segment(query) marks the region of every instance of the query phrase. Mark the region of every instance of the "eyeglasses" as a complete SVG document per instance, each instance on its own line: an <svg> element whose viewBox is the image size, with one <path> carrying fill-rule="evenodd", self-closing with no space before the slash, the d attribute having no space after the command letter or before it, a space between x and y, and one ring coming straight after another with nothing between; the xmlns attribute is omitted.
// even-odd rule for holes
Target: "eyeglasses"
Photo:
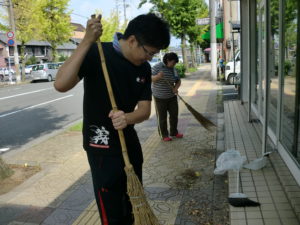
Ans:
<svg viewBox="0 0 300 225"><path fill-rule="evenodd" d="M145 48L143 44L140 44L142 47L144 51L148 56L152 58L153 57L157 55L159 53L154 53L149 51Z"/></svg>

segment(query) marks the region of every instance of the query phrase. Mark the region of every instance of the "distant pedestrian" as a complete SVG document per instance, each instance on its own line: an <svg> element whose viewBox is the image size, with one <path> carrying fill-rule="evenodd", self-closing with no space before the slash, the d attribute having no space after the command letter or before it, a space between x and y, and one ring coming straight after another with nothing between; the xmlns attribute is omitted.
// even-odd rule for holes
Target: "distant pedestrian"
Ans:
<svg viewBox="0 0 300 225"><path fill-rule="evenodd" d="M96 201L101 218L102 225L133 225L132 208L126 190L126 177L119 138L117 130L123 129L130 161L137 175L142 183L142 169L143 157L140 143L133 125L149 118L151 107L151 68L148 62L157 52L169 46L170 38L169 27L163 20L153 14L139 15L129 22L124 34L116 33L113 42L102 43L108 71L119 111L112 111L112 107L110 102L96 43L102 33L101 17L90 19L87 23L86 33L83 39L73 54L59 69L54 86L59 92L65 92L73 88L82 78L84 82L83 125L83 146L86 151L91 170Z"/></svg>
<svg viewBox="0 0 300 225"><path fill-rule="evenodd" d="M219 62L219 67L222 74L226 73L225 72L225 67L224 60L220 55Z"/></svg>
<svg viewBox="0 0 300 225"><path fill-rule="evenodd" d="M175 66L178 62L178 57L176 53L170 52L172 53L166 53L163 58L163 62L161 62L152 67L152 92L154 97L157 113L160 134L163 141L171 141L172 137L181 138L183 137L183 134L178 132L177 126L178 124L178 105L177 96L178 90L181 84L181 81L175 68ZM170 132L168 131L167 118L169 113L169 118Z"/></svg>

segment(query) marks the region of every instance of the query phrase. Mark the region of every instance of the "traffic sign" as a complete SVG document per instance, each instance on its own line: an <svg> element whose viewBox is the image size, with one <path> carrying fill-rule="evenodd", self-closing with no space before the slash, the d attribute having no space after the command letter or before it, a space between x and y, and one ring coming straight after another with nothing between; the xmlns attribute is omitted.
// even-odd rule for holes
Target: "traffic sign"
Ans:
<svg viewBox="0 0 300 225"><path fill-rule="evenodd" d="M10 39L14 38L14 32L10 31L8 32L7 33L7 37Z"/></svg>
<svg viewBox="0 0 300 225"><path fill-rule="evenodd" d="M9 39L7 42L8 45L10 46L14 46L14 42L15 43L13 39Z"/></svg>
<svg viewBox="0 0 300 225"><path fill-rule="evenodd" d="M208 25L210 22L210 18L197 18L196 20L196 24L199 25Z"/></svg>

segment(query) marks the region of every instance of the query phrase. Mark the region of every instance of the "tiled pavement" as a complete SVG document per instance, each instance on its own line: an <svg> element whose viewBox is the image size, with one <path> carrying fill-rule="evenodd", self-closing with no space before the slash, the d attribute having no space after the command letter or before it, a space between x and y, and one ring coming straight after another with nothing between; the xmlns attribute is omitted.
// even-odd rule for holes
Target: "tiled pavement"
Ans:
<svg viewBox="0 0 300 225"><path fill-rule="evenodd" d="M230 206L230 211L231 225L300 225L300 188L290 173L287 167L280 157L278 152L270 147L267 151L273 151L270 155L266 165L263 169L254 171L253 170L243 169L240 174L240 178L241 192L247 195L249 199L262 203L260 207L248 207L242 208ZM261 134L262 128L260 124L255 122L249 123L246 109L247 105L243 105L238 101L226 101L224 104L226 143L226 149L237 149L242 155L247 156L248 162L261 157ZM233 172L229 172L229 192L232 193L236 192L236 174Z"/></svg>
<svg viewBox="0 0 300 225"><path fill-rule="evenodd" d="M144 187L150 203L159 220L165 225L187 225L205 224L228 225L227 176L213 176L214 163L217 155L224 151L224 137L228 140L225 146L236 148L243 153L247 152L249 160L259 156L260 149L259 138L251 133L247 123L243 122L243 110L237 110L239 105L234 102L225 102L225 121L222 111L222 102L220 96L220 87L207 79L209 75L209 65L203 65L198 72L184 79L180 92L181 96L193 107L218 124L218 132L208 133L193 117L180 101L180 113L179 130L185 134L184 139L178 139L168 143L161 142L158 136L155 114L148 120L136 126L143 146L145 160L144 167ZM100 223L94 200L90 175L85 154L81 147L81 133L64 132L17 154L8 154L3 158L10 163L27 163L42 166L42 171L9 193L0 196L0 225L33 225L42 224L47 225L96 224ZM294 200L294 207L281 196L280 185L263 186L262 179L266 179L266 183L272 180L276 183L278 176L269 166L265 169L256 172L244 170L241 174L242 186L243 190L248 196L261 202L263 207L247 208L238 208L230 207L230 217L232 225L243 224L273 224L297 224L296 216L300 205ZM299 195L299 187L293 183L284 189L291 190L287 196ZM234 182L233 175L229 173L229 187L231 193ZM272 153L271 158L279 161L279 165L284 165L276 155ZM247 144L248 139L253 140L254 148ZM285 169L283 176L287 173ZM226 125L224 130L224 120ZM266 190L270 193L270 198Z"/></svg>

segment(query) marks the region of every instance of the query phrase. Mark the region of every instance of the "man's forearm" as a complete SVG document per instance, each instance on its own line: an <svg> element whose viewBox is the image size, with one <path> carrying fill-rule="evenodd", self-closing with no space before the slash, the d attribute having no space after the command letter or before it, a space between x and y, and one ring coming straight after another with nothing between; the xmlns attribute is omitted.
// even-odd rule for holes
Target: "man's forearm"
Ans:
<svg viewBox="0 0 300 225"><path fill-rule="evenodd" d="M151 103L150 101L146 103L147 102L145 100L145 104L142 105L142 108L141 106L136 108L133 112L129 113L125 113L126 120L127 124L134 124L143 122L143 121L148 119L150 115L151 111Z"/></svg>
<svg viewBox="0 0 300 225"><path fill-rule="evenodd" d="M79 81L78 74L81 65L89 49L92 44L91 42L86 41L83 39L82 41L69 59L67 59L65 63L61 66L57 74L55 83L54 84L56 90L63 92L67 91L74 87L78 82Z"/></svg>

